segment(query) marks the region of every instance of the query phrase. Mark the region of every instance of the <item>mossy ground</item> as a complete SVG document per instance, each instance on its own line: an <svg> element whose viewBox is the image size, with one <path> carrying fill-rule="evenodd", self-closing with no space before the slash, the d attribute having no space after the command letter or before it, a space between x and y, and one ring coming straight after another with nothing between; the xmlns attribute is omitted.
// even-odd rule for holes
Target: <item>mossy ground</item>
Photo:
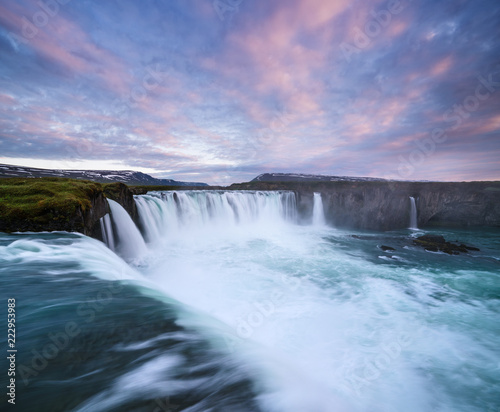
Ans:
<svg viewBox="0 0 500 412"><path fill-rule="evenodd" d="M5 178L0 180L0 217L5 220L20 219L41 223L53 220L72 218L79 208L84 212L91 207L91 198L104 190L101 184L89 181L60 178Z"/></svg>

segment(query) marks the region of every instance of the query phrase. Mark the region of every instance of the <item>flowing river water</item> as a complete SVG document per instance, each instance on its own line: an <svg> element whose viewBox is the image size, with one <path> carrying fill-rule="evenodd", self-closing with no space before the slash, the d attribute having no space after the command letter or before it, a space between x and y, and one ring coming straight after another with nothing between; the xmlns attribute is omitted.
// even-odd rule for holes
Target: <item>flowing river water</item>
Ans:
<svg viewBox="0 0 500 412"><path fill-rule="evenodd" d="M119 204L111 203L112 216L103 220L103 233L108 244L74 233L0 234L0 288L5 307L9 298L16 298L16 406L23 411L128 411L399 412L500 412L500 230L404 230L380 233L338 230L327 226L322 215L311 216L311 224L299 224L293 192L172 191L136 196L140 220L137 228ZM424 233L434 233L478 247L480 251L454 256L429 252L412 244L412 238ZM5 358L0 365L3 383L8 367ZM396 250L384 252L379 246L388 245ZM315 204L314 213L322 214L322 206ZM5 332L0 338L5 348L7 336Z"/></svg>

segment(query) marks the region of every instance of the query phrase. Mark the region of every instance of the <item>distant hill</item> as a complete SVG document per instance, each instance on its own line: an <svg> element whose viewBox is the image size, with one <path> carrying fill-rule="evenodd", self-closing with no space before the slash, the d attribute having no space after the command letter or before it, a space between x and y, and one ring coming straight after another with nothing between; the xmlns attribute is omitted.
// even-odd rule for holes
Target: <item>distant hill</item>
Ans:
<svg viewBox="0 0 500 412"><path fill-rule="evenodd" d="M207 183L191 182L182 182L169 179L158 179L142 172L130 171L85 170L59 170L43 169L0 164L0 178L19 177L29 178L50 177L60 177L76 179L89 180L101 183L121 182L129 185L164 186L207 186Z"/></svg>
<svg viewBox="0 0 500 412"><path fill-rule="evenodd" d="M308 174L284 173L265 173L258 176L251 181L254 182L322 182L345 181L351 181L355 182L364 181L386 181L386 179L379 178L363 177L335 176L316 175Z"/></svg>

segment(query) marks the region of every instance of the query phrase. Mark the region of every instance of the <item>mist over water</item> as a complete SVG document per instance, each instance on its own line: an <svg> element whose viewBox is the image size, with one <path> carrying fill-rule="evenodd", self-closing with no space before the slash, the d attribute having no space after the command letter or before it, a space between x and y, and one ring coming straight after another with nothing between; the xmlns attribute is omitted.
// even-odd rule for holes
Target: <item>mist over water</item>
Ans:
<svg viewBox="0 0 500 412"><path fill-rule="evenodd" d="M64 399L51 410L153 410L167 400L179 410L355 412L496 411L500 408L499 322L500 302L500 241L498 231L439 231L447 237L480 247L481 252L456 256L427 252L412 245L410 230L381 233L364 233L335 230L318 220L319 206L315 202L311 225L298 225L294 194L290 192L155 192L136 197L140 220L140 233L114 204L112 210L113 230L119 225L121 232L113 234L120 257L96 240L72 234L3 235L0 248L0 275L2 290L16 289L27 310L23 313L25 364L30 365L32 348L42 351L48 332L66 321L75 320L83 331L67 347L79 353L100 353L73 368L74 382L51 384L56 376L70 373L62 354L30 380L29 387L56 393L62 385L74 391L71 399ZM112 294L100 311L88 303L87 295L95 298L103 289ZM381 244L393 246L396 251L382 252ZM103 367L102 359L110 358L112 367Z"/></svg>

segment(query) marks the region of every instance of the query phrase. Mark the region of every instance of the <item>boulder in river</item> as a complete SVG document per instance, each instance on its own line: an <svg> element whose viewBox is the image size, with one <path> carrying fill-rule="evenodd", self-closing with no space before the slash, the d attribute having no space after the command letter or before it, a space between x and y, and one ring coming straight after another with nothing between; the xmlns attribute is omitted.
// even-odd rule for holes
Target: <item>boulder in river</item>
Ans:
<svg viewBox="0 0 500 412"><path fill-rule="evenodd" d="M423 235L413 240L414 244L422 247L426 250L436 252L441 251L448 254L453 255L457 255L461 253L467 253L470 251L479 251L477 247L468 246L462 243L458 244L446 241L444 237L440 235Z"/></svg>

